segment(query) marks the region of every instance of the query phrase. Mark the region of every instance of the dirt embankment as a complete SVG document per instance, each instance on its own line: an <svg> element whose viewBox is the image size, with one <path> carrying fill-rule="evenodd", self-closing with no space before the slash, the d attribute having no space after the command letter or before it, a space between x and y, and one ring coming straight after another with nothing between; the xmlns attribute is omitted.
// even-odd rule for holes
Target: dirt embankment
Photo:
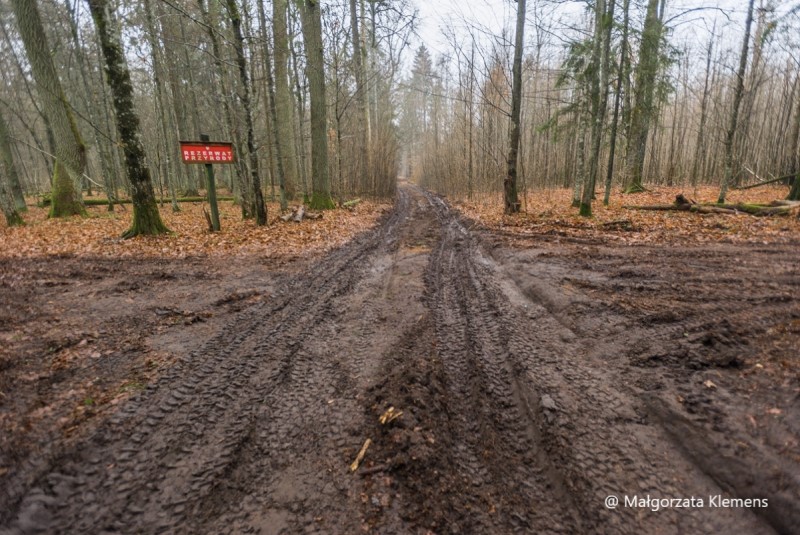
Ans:
<svg viewBox="0 0 800 535"><path fill-rule="evenodd" d="M100 261L76 264L74 277L98 287L97 298L67 312L6 285L3 292L28 310L32 322L97 318L128 303L130 312L115 317L124 335L105 336L123 347L105 347L102 331L54 346L54 359L63 359L67 381L119 381L128 375L138 377L136 391L106 403L89 403L70 436L47 435L34 424L13 430L4 441L0 524L9 532L105 530L129 532L396 533L791 533L800 522L798 368L795 351L800 334L796 245L723 245L685 248L629 247L549 235L517 237L478 229L458 216L440 199L411 186L402 186L394 210L375 228L322 258L281 267L239 263L230 277L201 263L185 263L174 285L160 282L158 263L141 263L129 275L139 291L122 288ZM604 506L609 495L663 498L704 497L705 507L660 510ZM42 381L3 381L2 415L6 418L55 380L50 375ZM768 499L768 508L713 508L707 499L714 496ZM19 361L6 360L4 374L45 373L33 352ZM357 472L347 469L367 438L372 441ZM213 294L190 290L183 277L201 279ZM159 301L159 292L186 289L170 306ZM378 420L391 406L400 416L383 424ZM40 447L26 447L22 438L44 438ZM140 355L154 354L150 365Z"/></svg>

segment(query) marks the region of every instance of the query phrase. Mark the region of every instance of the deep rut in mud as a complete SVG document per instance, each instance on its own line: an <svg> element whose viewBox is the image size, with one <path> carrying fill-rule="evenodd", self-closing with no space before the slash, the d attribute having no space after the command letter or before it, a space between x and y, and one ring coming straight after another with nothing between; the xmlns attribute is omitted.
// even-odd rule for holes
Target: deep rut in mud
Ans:
<svg viewBox="0 0 800 535"><path fill-rule="evenodd" d="M603 317L575 296L565 305L556 288L519 278L515 265L492 252L441 199L410 185L402 185L394 209L377 228L323 258L301 276L284 275L272 300L246 308L199 349L187 354L84 441L31 461L8 476L0 501L0 519L7 532L351 533L370 531L388 533L788 533L798 525L798 474L782 460L774 461L771 481L761 486L741 482L748 474L728 474L696 459L707 448L664 398L632 386L654 374L645 368L621 371L607 364L622 347L634 347L653 334L646 329L630 330L624 313L605 309ZM680 497L717 495L772 498L768 511L744 509L606 509L603 498L615 494ZM373 441L358 472L350 473L348 467L367 438ZM404 415L382 426L377 419L392 405Z"/></svg>

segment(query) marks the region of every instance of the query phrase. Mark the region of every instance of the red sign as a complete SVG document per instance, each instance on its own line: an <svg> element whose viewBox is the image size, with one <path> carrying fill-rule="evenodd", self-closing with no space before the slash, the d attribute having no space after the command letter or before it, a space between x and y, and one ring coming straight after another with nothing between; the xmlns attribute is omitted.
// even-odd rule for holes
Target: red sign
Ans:
<svg viewBox="0 0 800 535"><path fill-rule="evenodd" d="M182 162L189 164L229 164L234 162L235 157L232 143L222 142L182 141L180 143Z"/></svg>

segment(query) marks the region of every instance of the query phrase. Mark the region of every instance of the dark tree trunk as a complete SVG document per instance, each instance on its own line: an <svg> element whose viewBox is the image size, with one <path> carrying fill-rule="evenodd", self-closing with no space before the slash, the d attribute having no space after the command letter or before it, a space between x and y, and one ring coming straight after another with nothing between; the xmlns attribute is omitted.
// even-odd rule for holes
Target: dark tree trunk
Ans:
<svg viewBox="0 0 800 535"><path fill-rule="evenodd" d="M0 207L5 217L9 227L23 224L23 220L19 214L18 208L18 204L15 200L16 195L13 194L13 184L15 180L19 184L19 179L13 158L7 126L4 117L0 113L0 157L0 198ZM21 204L25 206L24 197Z"/></svg>
<svg viewBox="0 0 800 535"><path fill-rule="evenodd" d="M588 180L585 182L580 207L580 215L587 217L592 215L591 203L595 193L595 186L600 160L601 143L607 105L608 91L608 75L610 64L610 42L615 0L611 0L609 11L606 13L605 0L596 0L595 8L595 32L592 58L593 68L591 72L592 139Z"/></svg>
<svg viewBox="0 0 800 535"><path fill-rule="evenodd" d="M750 0L749 3L741 54L734 92L734 98L727 132L725 140L725 149L724 172L722 183L718 200L718 204L724 204L730 182L732 178L733 168L733 162L734 140L737 130L739 115L739 110L741 103L744 90L744 79L747 65L750 35L753 17L754 3L755 0Z"/></svg>
<svg viewBox="0 0 800 535"><path fill-rule="evenodd" d="M655 84L659 66L660 44L662 29L662 22L659 17L658 10L659 0L648 0L647 10L640 47L639 60L636 70L636 93L634 106L631 113L631 121L628 144L627 159L627 178L629 182L625 191L631 193L643 191L643 178L645 157L651 122L655 116L654 102Z"/></svg>
<svg viewBox="0 0 800 535"><path fill-rule="evenodd" d="M256 225L262 226L267 224L267 213L260 181L258 156L255 147L254 130L250 97L250 89L247 62L244 52L244 40L241 25L241 19L236 0L225 0L234 35L234 46L236 51L237 63L241 84L241 88L239 96L244 110L247 133L247 144L251 176L251 186L255 205Z"/></svg>
<svg viewBox="0 0 800 535"><path fill-rule="evenodd" d="M133 224L123 235L126 239L139 235L155 235L169 232L160 217L156 202L149 170L146 164L146 156L141 139L140 122L134 108L133 99L133 90L129 71L119 35L113 11L108 5L106 0L89 0L89 7L97 29L105 62L106 77L113 96L113 101L116 117L117 131L124 151L126 172L130 183L133 208Z"/></svg>
<svg viewBox="0 0 800 535"><path fill-rule="evenodd" d="M215 88L218 101L222 104L227 134L233 140L238 143L240 139L239 130L227 97L227 88L225 68L222 61L222 54L216 29L217 25L216 12L212 10L214 4L209 2L209 10L205 6L205 0L198 0L198 5L204 20L207 34L212 45L213 60L216 70L216 79ZM252 198L246 175L246 167L241 160L237 160L233 166L241 198L242 219L249 219L251 215Z"/></svg>
<svg viewBox="0 0 800 535"><path fill-rule="evenodd" d="M526 0L518 0L514 56L512 71L512 97L511 126L509 136L509 146L507 162L507 175L504 181L504 203L505 213L510 214L517 213L521 210L517 192L517 173L520 130L522 71L522 54L526 5Z"/></svg>
<svg viewBox="0 0 800 535"><path fill-rule="evenodd" d="M13 201L13 205L16 212L27 212L27 207L25 201L20 179L14 160L9 129L2 113L0 113L0 162L3 166L6 185ZM1 176L0 180L4 180Z"/></svg>

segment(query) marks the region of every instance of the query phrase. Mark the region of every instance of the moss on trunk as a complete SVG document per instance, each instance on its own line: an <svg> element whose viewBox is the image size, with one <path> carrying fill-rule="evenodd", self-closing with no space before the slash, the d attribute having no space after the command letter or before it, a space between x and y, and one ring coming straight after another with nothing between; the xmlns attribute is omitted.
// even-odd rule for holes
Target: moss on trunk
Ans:
<svg viewBox="0 0 800 535"><path fill-rule="evenodd" d="M320 210L333 209L335 208L335 204L333 200L329 194L322 192L313 192L309 205L312 210Z"/></svg>
<svg viewBox="0 0 800 535"><path fill-rule="evenodd" d="M646 190L640 181L635 180L635 181L625 188L624 193L627 194L641 193L646 191Z"/></svg>
<svg viewBox="0 0 800 535"><path fill-rule="evenodd" d="M66 217L77 215L85 215L85 209L76 193L73 180L65 167L60 161L56 161L54 167L53 186L53 190L51 194L49 217L53 218Z"/></svg>
<svg viewBox="0 0 800 535"><path fill-rule="evenodd" d="M141 141L140 122L133 104L133 90L130 74L118 31L118 26L113 10L109 8L106 0L89 0L89 7L96 26L105 62L106 76L114 97L113 102L117 120L117 130L124 149L126 172L131 185L131 196L134 209L132 226L123 235L124 239L139 235L154 235L169 232L160 218L149 170L145 163L146 155Z"/></svg>
<svg viewBox="0 0 800 535"><path fill-rule="evenodd" d="M77 127L54 64L51 51L36 2L31 0L13 0L12 4L18 24L20 35L24 44L41 101L46 123L53 129L48 135L52 134L56 163L53 179L53 205L50 213L50 217L61 217L84 214L84 210L80 198L80 191L76 186L82 178L86 165L86 150Z"/></svg>
<svg viewBox="0 0 800 535"><path fill-rule="evenodd" d="M152 205L138 205L134 204L133 211L134 212L132 226L121 235L125 240L139 235L156 235L168 233L169 229L165 225L161 219L157 206L154 202Z"/></svg>

